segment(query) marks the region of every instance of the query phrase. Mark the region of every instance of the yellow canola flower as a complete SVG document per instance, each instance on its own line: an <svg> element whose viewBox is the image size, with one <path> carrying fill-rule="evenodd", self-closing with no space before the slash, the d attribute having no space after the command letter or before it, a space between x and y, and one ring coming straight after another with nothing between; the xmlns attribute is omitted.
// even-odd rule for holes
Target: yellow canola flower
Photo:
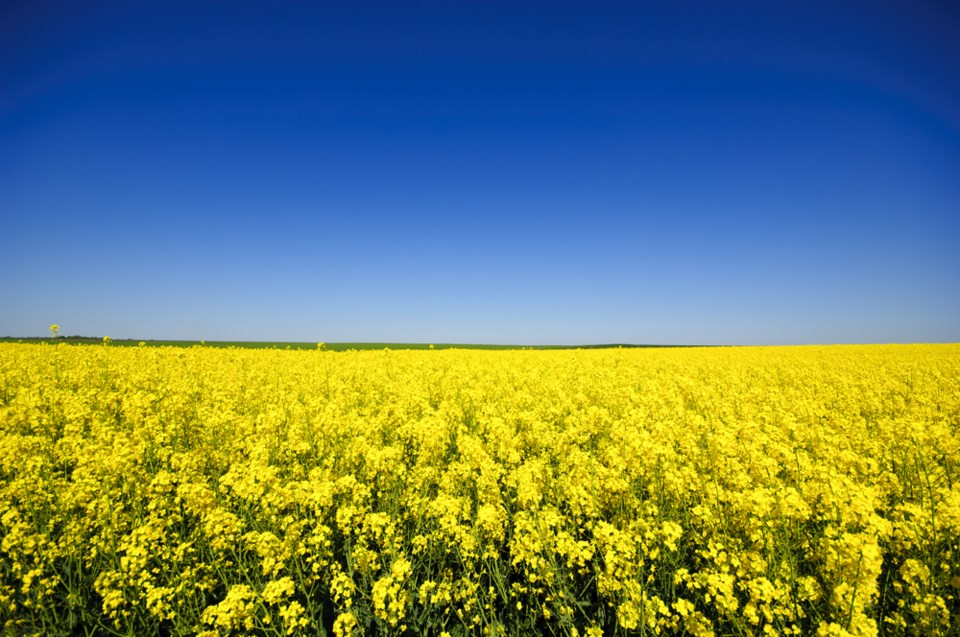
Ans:
<svg viewBox="0 0 960 637"><path fill-rule="evenodd" d="M56 346L0 343L0 634L42 634L53 626L68 632L135 634L363 634L772 635L955 635L960 591L960 428L960 345L490 351L446 349L335 352L319 344L323 354L281 349Z"/></svg>

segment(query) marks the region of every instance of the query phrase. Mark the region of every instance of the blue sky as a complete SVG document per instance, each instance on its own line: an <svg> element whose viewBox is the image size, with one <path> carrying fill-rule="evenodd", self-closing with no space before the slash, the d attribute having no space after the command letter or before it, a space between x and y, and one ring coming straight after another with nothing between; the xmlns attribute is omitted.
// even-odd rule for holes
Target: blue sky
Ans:
<svg viewBox="0 0 960 637"><path fill-rule="evenodd" d="M137 338L528 343L792 343L960 341L960 10L947 3L819 2L694 3L359 2L2 3L0 23L0 335L43 335L54 321L67 333Z"/></svg>

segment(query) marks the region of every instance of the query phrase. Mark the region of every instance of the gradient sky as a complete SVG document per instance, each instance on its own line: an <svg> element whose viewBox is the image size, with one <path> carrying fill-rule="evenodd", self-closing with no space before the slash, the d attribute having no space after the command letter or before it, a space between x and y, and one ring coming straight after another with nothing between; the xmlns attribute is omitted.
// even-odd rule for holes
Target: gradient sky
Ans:
<svg viewBox="0 0 960 637"><path fill-rule="evenodd" d="M960 9L956 3L902 2L609 3L528 2L56 2L19 1L0 3L0 335L41 336L54 321L68 334L139 338L527 343L795 343L960 341Z"/></svg>

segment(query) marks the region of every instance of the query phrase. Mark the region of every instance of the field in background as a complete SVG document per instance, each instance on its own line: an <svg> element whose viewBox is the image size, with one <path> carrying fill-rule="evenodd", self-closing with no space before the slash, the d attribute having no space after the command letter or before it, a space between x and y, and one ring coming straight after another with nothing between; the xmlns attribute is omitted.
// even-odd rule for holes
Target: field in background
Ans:
<svg viewBox="0 0 960 637"><path fill-rule="evenodd" d="M4 634L403 635L947 635L960 630L960 345L504 351L336 351L269 349L78 346L0 343L0 625Z"/></svg>
<svg viewBox="0 0 960 637"><path fill-rule="evenodd" d="M457 349L508 350L598 349L613 348L647 348L686 347L676 345L632 344L543 345L476 344L379 342L336 342L323 344L323 348L331 351L372 350L390 349L397 350ZM253 341L199 341L177 340L153 340L139 341L135 339L117 339L110 342L111 346L140 346L141 341L147 347L191 347L198 346L224 348L313 350L318 348L317 342ZM98 337L61 337L54 339L43 337L20 338L14 337L0 337L0 343L55 344L63 343L73 345L102 344L102 339Z"/></svg>

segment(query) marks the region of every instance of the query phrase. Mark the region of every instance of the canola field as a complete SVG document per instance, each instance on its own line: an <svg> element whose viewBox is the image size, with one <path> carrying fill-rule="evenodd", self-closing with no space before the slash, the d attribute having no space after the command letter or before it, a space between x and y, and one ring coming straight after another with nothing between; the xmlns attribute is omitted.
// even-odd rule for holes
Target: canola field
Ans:
<svg viewBox="0 0 960 637"><path fill-rule="evenodd" d="M490 635L626 636L631 635L960 635L960 345L521 351L305 351L2 344L0 348L0 631L5 635Z"/></svg>

